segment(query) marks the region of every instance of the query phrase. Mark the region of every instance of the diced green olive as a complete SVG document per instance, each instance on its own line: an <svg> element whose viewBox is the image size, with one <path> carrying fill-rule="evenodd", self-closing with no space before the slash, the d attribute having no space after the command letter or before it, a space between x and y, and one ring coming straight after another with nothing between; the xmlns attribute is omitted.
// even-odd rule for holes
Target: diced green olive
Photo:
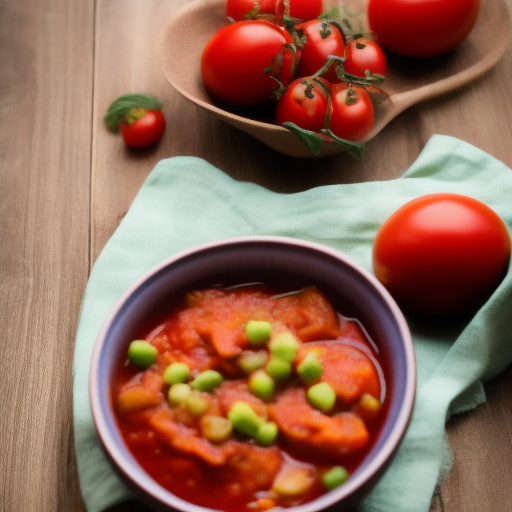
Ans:
<svg viewBox="0 0 512 512"><path fill-rule="evenodd" d="M186 400L186 406L189 411L193 415L198 417L203 415L208 409L210 404L209 400L204 396L197 392L191 392L188 396Z"/></svg>
<svg viewBox="0 0 512 512"><path fill-rule="evenodd" d="M229 419L221 416L205 415L200 418L200 427L202 436L213 443L221 443L226 441L230 436L233 430L233 426Z"/></svg>
<svg viewBox="0 0 512 512"><path fill-rule="evenodd" d="M188 366L184 363L178 362L174 362L168 366L165 370L163 374L163 379L167 384L172 385L178 383L183 383L189 378L190 374L190 370Z"/></svg>
<svg viewBox="0 0 512 512"><path fill-rule="evenodd" d="M278 357L271 357L265 368L266 373L271 377L276 380L284 380L290 377L291 373L291 365L286 361Z"/></svg>
<svg viewBox="0 0 512 512"><path fill-rule="evenodd" d="M183 383L176 383L169 388L168 395L168 400L171 405L176 406L186 402L191 392L190 388L187 384Z"/></svg>
<svg viewBox="0 0 512 512"><path fill-rule="evenodd" d="M214 370L206 370L197 375L197 376L190 384L193 388L199 391L210 392L218 386L223 382L223 378L221 374Z"/></svg>
<svg viewBox="0 0 512 512"><path fill-rule="evenodd" d="M323 372L323 368L320 362L317 358L314 352L310 352L297 367L297 372L299 376L304 382L308 383L313 382L317 380L322 376Z"/></svg>
<svg viewBox="0 0 512 512"><path fill-rule="evenodd" d="M272 356L278 357L283 360L289 363L293 362L295 358L299 343L295 336L290 332L283 332L278 335L271 340L269 345L269 349Z"/></svg>
<svg viewBox="0 0 512 512"><path fill-rule="evenodd" d="M146 368L152 365L156 361L156 357L158 353L157 348L152 345L148 342L144 340L135 340L130 343L128 350L128 357L130 361L138 366Z"/></svg>
<svg viewBox="0 0 512 512"><path fill-rule="evenodd" d="M275 441L278 435L278 429L277 425L273 422L265 422L259 427L256 433L255 438L256 442L262 446L271 446Z"/></svg>
<svg viewBox="0 0 512 512"><path fill-rule="evenodd" d="M283 497L297 497L305 494L311 487L314 481L312 473L308 468L302 467L298 467L286 468L278 473L272 485L272 490Z"/></svg>
<svg viewBox="0 0 512 512"><path fill-rule="evenodd" d="M330 385L326 382L321 382L310 387L307 392L307 398L310 404L315 408L325 413L329 412L334 406L336 399L336 395L334 391Z"/></svg>
<svg viewBox="0 0 512 512"><path fill-rule="evenodd" d="M270 323L266 321L262 321L250 320L246 325L245 331L249 342L252 345L260 345L264 343L270 339L272 328Z"/></svg>
<svg viewBox="0 0 512 512"><path fill-rule="evenodd" d="M339 486L348 480L349 474L345 468L341 466L335 466L322 475L322 482L327 489L331 490Z"/></svg>
<svg viewBox="0 0 512 512"><path fill-rule="evenodd" d="M266 363L268 359L268 355L266 351L255 352L251 351L244 351L238 358L237 363L244 373L249 374L263 367Z"/></svg>
<svg viewBox="0 0 512 512"><path fill-rule="evenodd" d="M270 400L274 391L275 385L274 381L271 376L262 370L258 370L251 375L249 379L248 386L250 392L257 397L264 401Z"/></svg>
<svg viewBox="0 0 512 512"><path fill-rule="evenodd" d="M228 418L236 430L250 437L255 437L259 428L265 421L262 417L258 416L254 410L246 402L238 401L233 404L228 412Z"/></svg>

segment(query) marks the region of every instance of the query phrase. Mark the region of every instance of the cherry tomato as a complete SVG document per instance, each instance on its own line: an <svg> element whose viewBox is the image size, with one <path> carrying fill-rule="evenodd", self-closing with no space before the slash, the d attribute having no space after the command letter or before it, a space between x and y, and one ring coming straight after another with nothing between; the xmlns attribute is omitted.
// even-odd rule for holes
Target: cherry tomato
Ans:
<svg viewBox="0 0 512 512"><path fill-rule="evenodd" d="M226 0L226 16L236 21L241 21L252 14L274 14L276 7L276 0Z"/></svg>
<svg viewBox="0 0 512 512"><path fill-rule="evenodd" d="M166 124L165 118L161 110L148 110L141 108L132 110L133 114L127 118L129 120L122 119L120 125L121 134L126 145L133 148L142 148L151 146L157 143L161 138L165 130Z"/></svg>
<svg viewBox="0 0 512 512"><path fill-rule="evenodd" d="M201 61L201 73L203 82L207 90L218 100L232 105L245 107L260 105L270 101L274 92L278 87L278 83L271 77L273 76L286 86L290 83L296 66L297 58L292 46L293 40L288 32L266 21L258 20L246 20L229 24L216 32L204 48Z"/></svg>
<svg viewBox="0 0 512 512"><path fill-rule="evenodd" d="M368 6L368 19L371 30L376 33L379 44L400 55L415 57L430 57L447 53L461 43L469 34L476 22L480 5L480 0L370 0Z"/></svg>
<svg viewBox="0 0 512 512"><path fill-rule="evenodd" d="M276 107L276 123L281 126L286 122L291 122L304 129L319 133L324 126L327 104L326 94L329 94L329 87L328 83L324 81L324 87L319 83L320 79L316 81L301 78L292 82L280 98Z"/></svg>
<svg viewBox="0 0 512 512"><path fill-rule="evenodd" d="M283 12L293 18L304 20L311 20L317 18L319 18L323 11L323 0L277 0L277 4L276 8L277 12Z"/></svg>
<svg viewBox="0 0 512 512"><path fill-rule="evenodd" d="M364 77L367 70L372 74L377 74L385 76L387 67L387 63L386 56L382 48L374 41L363 37L351 40L347 46L346 59L344 65L344 70L348 73L360 77Z"/></svg>
<svg viewBox="0 0 512 512"><path fill-rule="evenodd" d="M374 122L374 110L372 101L367 91L362 87L354 85L349 86L346 82L345 83L333 84L331 88L332 108L332 114L329 127L334 134L339 138L351 141L360 141L368 134L372 127Z"/></svg>
<svg viewBox="0 0 512 512"><path fill-rule="evenodd" d="M470 311L484 303L507 273L511 249L511 240L505 223L490 207L471 197L447 193L438 193L423 196L409 202L397 210L383 223L376 236L373 247L373 266L375 274L405 311L417 314L452 315Z"/></svg>
<svg viewBox="0 0 512 512"><path fill-rule="evenodd" d="M336 25L326 20L312 20L296 25L297 32L306 38L306 42L303 47L296 73L296 77L304 77L313 75L321 69L327 62L329 56L333 56L344 57L345 51L345 43L343 34ZM321 75L330 82L339 82L335 69L334 63L324 75Z"/></svg>

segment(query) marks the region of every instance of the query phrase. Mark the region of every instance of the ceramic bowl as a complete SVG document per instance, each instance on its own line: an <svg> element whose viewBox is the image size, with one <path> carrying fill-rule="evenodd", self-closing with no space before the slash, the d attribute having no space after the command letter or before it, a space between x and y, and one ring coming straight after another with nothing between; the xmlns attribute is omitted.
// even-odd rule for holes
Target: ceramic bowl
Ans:
<svg viewBox="0 0 512 512"><path fill-rule="evenodd" d="M311 502L294 507L290 512L311 512L321 510L335 504L338 511L346 510L363 498L390 462L408 426L414 402L416 382L416 367L413 346L407 324L399 308L376 278L339 252L328 247L299 240L281 237L242 237L219 241L188 250L163 262L148 272L130 287L118 301L104 322L94 347L90 368L90 400L94 422L106 455L119 475L142 500L159 510L180 510L184 512L212 512L211 510L188 503L161 487L145 473L125 446L115 419L110 391L113 385L113 372L118 361L125 356L128 344L154 312L174 296L181 296L184 291L205 286L237 284L258 281L299 286L315 283L333 302L334 307L346 315L359 318L385 360L387 413L376 440L364 460L345 484Z"/></svg>

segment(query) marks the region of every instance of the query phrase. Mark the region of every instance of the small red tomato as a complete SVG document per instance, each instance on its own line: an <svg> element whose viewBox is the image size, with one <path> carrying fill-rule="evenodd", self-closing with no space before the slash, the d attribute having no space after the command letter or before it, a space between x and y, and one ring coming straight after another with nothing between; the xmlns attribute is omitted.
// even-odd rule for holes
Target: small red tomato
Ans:
<svg viewBox="0 0 512 512"><path fill-rule="evenodd" d="M344 70L348 73L360 77L364 77L367 70L372 74L377 74L385 76L387 67L387 62L385 54L381 47L375 41L360 37L362 38L352 39L347 46L346 59L344 65Z"/></svg>
<svg viewBox="0 0 512 512"><path fill-rule="evenodd" d="M259 20L246 20L229 24L216 32L206 45L201 58L201 76L206 89L218 100L234 106L246 107L260 105L271 101L273 94L278 88L278 84L272 77L276 78L285 86L290 83L296 66L297 57L293 48L293 39L288 32L270 22Z"/></svg>
<svg viewBox="0 0 512 512"><path fill-rule="evenodd" d="M480 0L370 0L368 6L368 19L371 30L376 33L379 44L400 55L415 57L432 57L449 52L462 42L469 35L475 24L478 16L480 5Z"/></svg>
<svg viewBox="0 0 512 512"><path fill-rule="evenodd" d="M286 90L281 96L276 107L276 123L281 126L286 122L291 122L303 129L318 132L324 127L324 122L326 114L327 102L326 96L329 92L329 85L324 81L324 87L319 83L320 79L314 80L300 78L291 83Z"/></svg>
<svg viewBox="0 0 512 512"><path fill-rule="evenodd" d="M311 20L317 18L319 18L323 11L323 0L277 0L276 12L283 12L289 16L301 20Z"/></svg>
<svg viewBox="0 0 512 512"><path fill-rule="evenodd" d="M252 15L261 14L274 14L276 7L276 0L226 0L226 16L233 19L235 21L241 21Z"/></svg>
<svg viewBox="0 0 512 512"><path fill-rule="evenodd" d="M339 138L351 141L361 141L369 132L373 126L374 120L374 110L372 101L367 91L362 87L354 85L349 85L345 83L340 83L331 85L332 113L329 128Z"/></svg>
<svg viewBox="0 0 512 512"><path fill-rule="evenodd" d="M474 311L486 301L507 273L511 251L511 241L507 227L503 221L490 207L471 197L449 193L437 193L423 196L408 202L392 214L383 224L377 233L373 246L373 266L376 277L381 281L405 312L423 315L452 315Z"/></svg>
<svg viewBox="0 0 512 512"><path fill-rule="evenodd" d="M165 118L161 110L163 105L161 101L153 95L137 93L128 93L119 97L111 103L107 110L104 120L106 126L110 131L118 133L120 129L127 147L140 148L151 146L157 143L160 139L165 131L166 123Z"/></svg>
<svg viewBox="0 0 512 512"><path fill-rule="evenodd" d="M120 125L121 134L126 145L133 148L142 148L151 146L157 143L161 138L165 130L166 124L165 118L161 110L147 110L141 108L137 109L133 109L131 115L126 119L122 119Z"/></svg>
<svg viewBox="0 0 512 512"><path fill-rule="evenodd" d="M345 57L345 44L344 37L337 25L327 20L311 20L297 25L296 26L297 32L306 38L306 42L302 49L300 59L297 67L296 76L301 77L311 76L318 72L327 62L329 56ZM338 82L334 62L325 74L321 75L327 80L331 82Z"/></svg>

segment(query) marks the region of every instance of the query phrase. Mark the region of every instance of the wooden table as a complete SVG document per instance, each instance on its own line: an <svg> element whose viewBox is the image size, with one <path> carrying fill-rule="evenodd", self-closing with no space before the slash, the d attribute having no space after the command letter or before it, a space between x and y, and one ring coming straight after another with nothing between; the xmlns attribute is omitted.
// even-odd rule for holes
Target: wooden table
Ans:
<svg viewBox="0 0 512 512"><path fill-rule="evenodd" d="M290 159L268 149L259 142L204 113L178 95L164 79L155 54L155 39L166 20L187 0L1 0L0 5L0 317L1 346L0 455L0 510L7 512L84 511L78 483L72 424L72 360L79 309L91 266L124 215L146 177L158 160L177 155L191 155L203 158L235 178L256 182L278 192L292 192L328 184L390 179L400 176L413 162L429 138L436 133L458 137L485 150L512 168L512 47L487 75L462 89L406 110L367 145L367 158L360 162L345 155L315 161ZM433 499L432 510L450 512L503 512L512 509L512 405L512 367L487 386L488 401L473 412L449 420L448 434L456 458L452 469ZM118 137L106 131L101 120L110 102L125 92L151 92L164 99L168 127L163 140L156 148L137 152L127 150ZM133 510L127 505L117 510Z"/></svg>

